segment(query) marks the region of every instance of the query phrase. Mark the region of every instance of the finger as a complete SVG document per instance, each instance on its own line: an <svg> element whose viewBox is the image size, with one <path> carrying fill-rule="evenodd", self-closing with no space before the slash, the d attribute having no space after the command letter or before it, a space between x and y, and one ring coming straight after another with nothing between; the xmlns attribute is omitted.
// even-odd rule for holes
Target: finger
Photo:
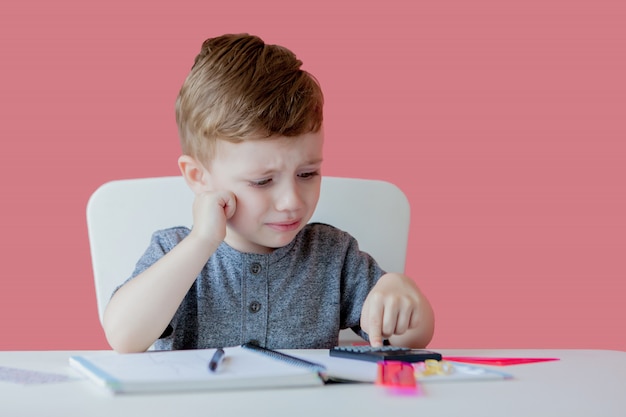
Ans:
<svg viewBox="0 0 626 417"><path fill-rule="evenodd" d="M412 329L418 327L420 322L420 317L419 313L417 309L414 309L412 312L409 324L409 328Z"/></svg>
<svg viewBox="0 0 626 417"><path fill-rule="evenodd" d="M368 303L368 309L366 310L366 314L363 318L365 319L365 328L368 334L371 346L378 347L383 345L382 325L384 310L383 304L375 301Z"/></svg>
<svg viewBox="0 0 626 417"><path fill-rule="evenodd" d="M227 219L230 219L234 214L236 210L236 198L234 194L230 192L228 192L221 197L220 202L221 205L224 209L224 213Z"/></svg>
<svg viewBox="0 0 626 417"><path fill-rule="evenodd" d="M382 336L386 338L396 333L396 329L399 318L399 314L398 309L394 306L388 307L390 306L385 306L384 311L382 322Z"/></svg>
<svg viewBox="0 0 626 417"><path fill-rule="evenodd" d="M412 310L407 310L405 309L398 314L393 334L401 335L406 332L409 328L412 317Z"/></svg>
<svg viewBox="0 0 626 417"><path fill-rule="evenodd" d="M383 337L380 332L381 331L376 331L369 333L370 346L374 347L382 347L383 345Z"/></svg>

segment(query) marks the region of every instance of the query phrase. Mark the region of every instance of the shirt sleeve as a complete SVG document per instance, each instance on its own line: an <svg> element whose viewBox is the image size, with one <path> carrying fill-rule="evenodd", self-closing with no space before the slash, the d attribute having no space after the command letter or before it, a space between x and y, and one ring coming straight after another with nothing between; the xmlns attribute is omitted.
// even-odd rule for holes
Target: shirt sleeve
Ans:
<svg viewBox="0 0 626 417"><path fill-rule="evenodd" d="M385 273L377 263L368 253L361 251L355 238L347 234L348 238L348 243L345 254L344 262L342 270L341 313L342 321L341 328L353 328L359 335L363 337L362 331L358 331L360 322L360 318L362 307L367 296L380 277Z"/></svg>
<svg viewBox="0 0 626 417"><path fill-rule="evenodd" d="M113 296L121 287L154 264L160 259L188 235L189 229L182 227L160 230L153 233L148 247L137 262L131 276L127 278L124 282L115 288L111 296Z"/></svg>

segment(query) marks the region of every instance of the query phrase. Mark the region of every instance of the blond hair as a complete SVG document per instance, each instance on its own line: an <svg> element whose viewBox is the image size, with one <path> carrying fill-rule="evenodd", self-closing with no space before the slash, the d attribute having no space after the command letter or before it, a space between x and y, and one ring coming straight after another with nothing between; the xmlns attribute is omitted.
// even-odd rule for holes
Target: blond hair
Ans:
<svg viewBox="0 0 626 417"><path fill-rule="evenodd" d="M258 37L245 34L235 35L225 35L205 40L200 52L180 91L176 103L176 116L183 153L208 162L214 157L214 146L217 139L239 142L243 140L276 136L286 136L291 137L320 130L323 119L323 95L317 80L309 73L301 69L302 62L289 49L276 45L267 45Z"/></svg>

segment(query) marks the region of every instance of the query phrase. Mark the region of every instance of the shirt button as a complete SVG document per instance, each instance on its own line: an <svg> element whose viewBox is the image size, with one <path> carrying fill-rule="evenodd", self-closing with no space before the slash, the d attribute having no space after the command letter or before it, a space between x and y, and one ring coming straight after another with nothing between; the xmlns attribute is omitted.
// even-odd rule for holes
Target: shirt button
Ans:
<svg viewBox="0 0 626 417"><path fill-rule="evenodd" d="M249 312L253 313L257 313L261 308L261 303L257 302L258 301L254 301L249 304Z"/></svg>
<svg viewBox="0 0 626 417"><path fill-rule="evenodd" d="M253 274L258 274L261 270L262 268L260 263L255 262L250 265L250 272Z"/></svg>

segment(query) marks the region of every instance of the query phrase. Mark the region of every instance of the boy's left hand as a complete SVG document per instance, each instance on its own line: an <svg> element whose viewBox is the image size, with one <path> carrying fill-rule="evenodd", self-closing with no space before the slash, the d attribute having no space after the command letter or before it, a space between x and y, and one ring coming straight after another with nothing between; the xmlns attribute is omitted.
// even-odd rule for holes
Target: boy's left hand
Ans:
<svg viewBox="0 0 626 417"><path fill-rule="evenodd" d="M413 281L405 275L393 273L387 273L380 278L376 285L372 288L363 305L361 316L361 327L369 336L370 344L375 347L383 345L383 340L394 335L402 335L408 332L412 333L420 324L427 324L432 313L429 303L422 295ZM407 344L425 344L419 340L424 339L417 330L415 337L409 337L410 340L416 340L416 342ZM428 333L430 329L423 329ZM428 337L429 341L432 334Z"/></svg>

